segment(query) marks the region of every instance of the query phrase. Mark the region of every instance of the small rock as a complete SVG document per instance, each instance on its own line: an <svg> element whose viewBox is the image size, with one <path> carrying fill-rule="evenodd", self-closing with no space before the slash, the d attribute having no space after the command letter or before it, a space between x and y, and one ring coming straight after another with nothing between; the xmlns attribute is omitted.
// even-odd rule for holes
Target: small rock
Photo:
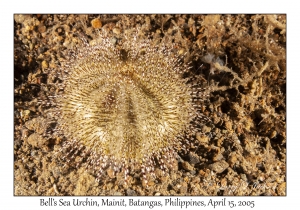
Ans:
<svg viewBox="0 0 300 210"><path fill-rule="evenodd" d="M230 121L226 121L225 124L225 128L230 131L232 130L232 122Z"/></svg>
<svg viewBox="0 0 300 210"><path fill-rule="evenodd" d="M211 127L205 126L203 126L202 131L204 133L209 133L211 131Z"/></svg>
<svg viewBox="0 0 300 210"><path fill-rule="evenodd" d="M270 139L274 138L274 136L275 138L277 134L276 130L273 130L269 136Z"/></svg>
<svg viewBox="0 0 300 210"><path fill-rule="evenodd" d="M38 27L38 31L41 33L44 33L46 31L46 27L42 24L41 23Z"/></svg>
<svg viewBox="0 0 300 210"><path fill-rule="evenodd" d="M223 161L219 161L215 163L209 165L209 168L217 173L221 173L229 167L229 165L226 161L222 160Z"/></svg>
<svg viewBox="0 0 300 210"><path fill-rule="evenodd" d="M48 62L44 60L42 63L42 67L43 69L47 69L48 67Z"/></svg>
<svg viewBox="0 0 300 210"><path fill-rule="evenodd" d="M170 192L170 195L176 195L176 192L173 190L168 191Z"/></svg>
<svg viewBox="0 0 300 210"><path fill-rule="evenodd" d="M198 132L197 134L196 132L196 137L198 141L202 144L204 144L208 143L209 139L209 137L203 134Z"/></svg>
<svg viewBox="0 0 300 210"><path fill-rule="evenodd" d="M23 121L24 119L24 121L28 120L30 114L30 110L21 110L20 113L20 115Z"/></svg>
<svg viewBox="0 0 300 210"><path fill-rule="evenodd" d="M34 133L30 135L27 140L28 144L29 144L35 147L40 147L44 146L47 142L47 140L45 139L40 135L36 133Z"/></svg>
<svg viewBox="0 0 300 210"><path fill-rule="evenodd" d="M241 174L242 181L243 179L246 183L248 181L247 176L245 174Z"/></svg>
<svg viewBox="0 0 300 210"><path fill-rule="evenodd" d="M116 27L116 28L113 29L113 33L117 35L119 35L121 33L120 29Z"/></svg>
<svg viewBox="0 0 300 210"><path fill-rule="evenodd" d="M199 156L195 153L194 152L190 152L188 156L189 156L190 162L192 164L196 164L200 162Z"/></svg>
<svg viewBox="0 0 300 210"><path fill-rule="evenodd" d="M218 161L222 159L223 159L223 155L220 153L216 154L213 158L213 161Z"/></svg>
<svg viewBox="0 0 300 210"><path fill-rule="evenodd" d="M127 192L127 196L137 196L137 194L134 190L128 189L127 188L126 194Z"/></svg>
<svg viewBox="0 0 300 210"><path fill-rule="evenodd" d="M193 166L192 166L186 161L185 160L182 164L182 166L185 170L190 171L194 170Z"/></svg>
<svg viewBox="0 0 300 210"><path fill-rule="evenodd" d="M48 125L45 119L41 117L37 117L27 121L25 124L26 128L29 128L27 129L32 130L38 133L38 134L42 134L46 132Z"/></svg>
<svg viewBox="0 0 300 210"><path fill-rule="evenodd" d="M38 133L38 134L42 134L45 133L45 132L47 128L47 123L45 119L41 117L36 117L38 118L34 118L30 120L25 123L26 128L29 128L27 129L32 130Z"/></svg>
<svg viewBox="0 0 300 210"><path fill-rule="evenodd" d="M286 194L286 182L281 183L278 187L277 190L278 195L283 196L287 195Z"/></svg>
<svg viewBox="0 0 300 210"><path fill-rule="evenodd" d="M96 18L92 20L91 23L93 28L98 29L102 27L102 23L100 19L101 18Z"/></svg>
<svg viewBox="0 0 300 210"><path fill-rule="evenodd" d="M16 22L21 24L25 22L25 20L30 19L30 15L19 14L15 14L17 15L14 15L14 19Z"/></svg>
<svg viewBox="0 0 300 210"><path fill-rule="evenodd" d="M235 154L231 156L230 157L228 161L231 167L235 166L234 165L237 161L237 157Z"/></svg>
<svg viewBox="0 0 300 210"><path fill-rule="evenodd" d="M180 193L182 194L186 194L187 193L187 189L188 187L186 182L182 182L182 184L180 188Z"/></svg>

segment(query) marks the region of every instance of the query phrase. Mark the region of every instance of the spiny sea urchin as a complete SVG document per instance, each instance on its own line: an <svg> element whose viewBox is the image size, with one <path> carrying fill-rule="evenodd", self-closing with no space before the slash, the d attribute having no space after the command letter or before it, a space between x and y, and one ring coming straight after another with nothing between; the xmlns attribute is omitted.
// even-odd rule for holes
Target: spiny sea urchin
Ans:
<svg viewBox="0 0 300 210"><path fill-rule="evenodd" d="M184 78L183 74L189 70L189 66L181 61L181 57L172 49L174 45L168 47L163 44L156 45L149 39L141 39L136 35L125 35L119 43L115 43L107 36L103 35L92 45L83 40L83 45L72 52L70 58L61 67L62 82L60 86L60 91L53 99L57 105L53 112L57 115L58 129L67 138L62 148L68 161L81 162L84 158L86 166L91 169L99 179L109 166L114 172L123 171L126 177L130 170L140 170L146 181L147 174L153 174L156 164L164 171L168 171L176 160L178 151L185 148L192 140L197 131L197 124L203 116L199 113L199 102L203 96L203 92L199 91L199 87L191 82L191 78Z"/></svg>

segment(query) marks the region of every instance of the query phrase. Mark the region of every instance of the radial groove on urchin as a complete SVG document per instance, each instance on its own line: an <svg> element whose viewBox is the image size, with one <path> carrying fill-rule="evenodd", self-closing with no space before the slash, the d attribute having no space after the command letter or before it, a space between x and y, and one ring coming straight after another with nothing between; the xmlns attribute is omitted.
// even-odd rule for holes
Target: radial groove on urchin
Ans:
<svg viewBox="0 0 300 210"><path fill-rule="evenodd" d="M85 160L86 167L91 169L99 179L108 167L117 172L123 170L126 177L130 171L140 170L145 179L148 174L152 174L156 165L164 171L168 171L176 161L177 151L185 148L187 143L192 141L198 129L196 124L202 121L199 109L203 95L197 85L188 83L189 78L183 78L183 74L189 70L189 65L181 63L181 58L172 49L172 45L168 47L162 44L156 46L150 39L141 39L136 35L124 36L122 42L118 44L112 42L111 38L100 34L100 39L90 45L84 40L82 46L78 47L60 69L60 74L64 75L60 86L61 90L53 99L57 105L53 110L57 117L57 127L65 137L66 141L63 145L64 158L74 162L76 158Z"/></svg>

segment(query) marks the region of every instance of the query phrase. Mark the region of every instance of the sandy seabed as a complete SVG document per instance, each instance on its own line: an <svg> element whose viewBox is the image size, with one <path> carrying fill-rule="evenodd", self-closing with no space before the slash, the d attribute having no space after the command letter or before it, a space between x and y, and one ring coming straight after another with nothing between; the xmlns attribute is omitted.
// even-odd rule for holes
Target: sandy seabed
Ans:
<svg viewBox="0 0 300 210"><path fill-rule="evenodd" d="M20 15L16 14L14 18L14 178L14 195L190 195L263 195L282 196L286 195L286 15L115 15ZM48 83L54 78L49 78L47 69L57 69L67 51L79 42L77 34L81 34L89 41L96 39L98 30L104 30L116 38L138 26L146 37L157 40L164 36L173 39L179 53L186 53L185 62L191 62L192 67L191 71L201 80L204 87L210 90L209 98L203 105L203 113L212 121L202 126L202 132L206 134L197 137L199 143L186 154L180 154L177 168L164 176L158 167L155 171L156 179L151 180L148 187L143 185L139 174L131 173L129 184L125 185L122 173L114 175L108 170L101 182L97 182L94 175L82 167L64 167L64 163L56 156L63 141L58 137L47 138L43 134L52 130L56 123L47 121L47 107L40 104L39 99L55 91Z"/></svg>

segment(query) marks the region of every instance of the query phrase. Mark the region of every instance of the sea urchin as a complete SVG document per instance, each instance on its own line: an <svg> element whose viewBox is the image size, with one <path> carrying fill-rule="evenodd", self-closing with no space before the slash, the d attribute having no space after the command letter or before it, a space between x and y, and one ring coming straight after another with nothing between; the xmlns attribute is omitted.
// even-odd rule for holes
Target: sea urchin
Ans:
<svg viewBox="0 0 300 210"><path fill-rule="evenodd" d="M198 111L201 98L203 94L195 85L191 83L189 78L184 78L183 74L189 70L189 66L181 61L183 59L172 49L173 45L168 47L162 44L155 45L150 39L141 39L136 35L126 35L117 43L107 36L101 34L99 40L90 45L84 40L83 45L70 53L70 57L61 67L60 72L62 80L60 90L54 98L56 105L55 111L58 129L67 138L61 150L65 152L65 157L68 161L79 161L75 158L84 159L87 167L93 171L98 179L102 176L105 170L109 168L115 172L124 171L125 179L130 171L142 171L142 175L146 180L147 174L152 174L156 165L164 171L169 170L176 161L178 151L184 148L191 140L197 131L197 123L202 116Z"/></svg>

